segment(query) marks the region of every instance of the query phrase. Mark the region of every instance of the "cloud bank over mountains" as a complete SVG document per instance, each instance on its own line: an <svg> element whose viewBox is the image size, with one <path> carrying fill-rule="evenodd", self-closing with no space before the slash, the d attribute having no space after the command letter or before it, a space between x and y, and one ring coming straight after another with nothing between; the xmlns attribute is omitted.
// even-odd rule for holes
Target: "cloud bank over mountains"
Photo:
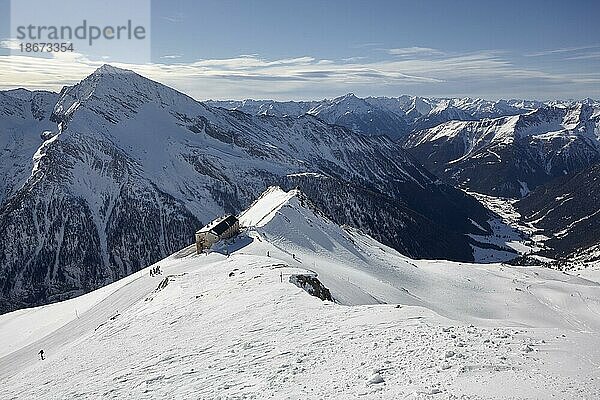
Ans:
<svg viewBox="0 0 600 400"><path fill-rule="evenodd" d="M369 57L360 55L339 60L321 59L307 55L285 58L269 59L256 54L241 55L229 58L186 61L184 55L167 54L156 57L163 62L133 65L116 63L108 57L101 60L93 60L81 53L54 53L43 58L15 55L0 57L0 89L22 88L58 90L63 86L73 84L106 62L134 70L188 93L198 100L215 99L270 98L279 100L333 97L350 90L360 95L396 95L404 93L438 96L458 97L558 99L592 97L600 92L600 73L557 73L538 61L552 57L559 57L566 63L592 59L598 48L590 47L571 49L558 49L524 55L523 59L536 61L538 66L520 65L506 52L493 50L459 53L450 53L437 49L416 46L412 47L371 50ZM3 41L0 46L10 49L16 45L11 41Z"/></svg>

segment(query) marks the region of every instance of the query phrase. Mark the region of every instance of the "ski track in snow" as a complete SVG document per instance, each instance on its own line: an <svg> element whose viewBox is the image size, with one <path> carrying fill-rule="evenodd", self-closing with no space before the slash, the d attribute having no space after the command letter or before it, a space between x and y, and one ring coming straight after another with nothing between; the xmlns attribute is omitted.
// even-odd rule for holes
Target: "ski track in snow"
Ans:
<svg viewBox="0 0 600 400"><path fill-rule="evenodd" d="M255 223L233 243L218 245L210 255L195 255L192 246L159 262L163 275L150 277L148 268L104 288L72 300L0 316L0 338L14 347L0 359L0 384L6 399L109 398L239 399L243 398L436 399L594 399L600 396L600 345L600 284L553 270L409 259L353 229L343 229L311 212L294 193L270 189L240 220ZM314 271L338 302L321 301L289 282L289 275ZM50 315L63 318L19 339L13 332L25 332ZM47 359L41 362L37 357L38 349L44 349ZM229 258L224 255L225 245L234 250Z"/></svg>

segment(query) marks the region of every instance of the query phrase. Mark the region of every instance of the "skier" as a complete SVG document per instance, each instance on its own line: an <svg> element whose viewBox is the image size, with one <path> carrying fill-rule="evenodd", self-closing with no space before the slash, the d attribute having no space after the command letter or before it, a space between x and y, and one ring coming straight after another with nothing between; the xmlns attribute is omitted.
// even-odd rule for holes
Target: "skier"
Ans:
<svg viewBox="0 0 600 400"><path fill-rule="evenodd" d="M40 350L38 354L40 355L41 360L42 360L46 359L44 357L44 353L43 349L41 350Z"/></svg>

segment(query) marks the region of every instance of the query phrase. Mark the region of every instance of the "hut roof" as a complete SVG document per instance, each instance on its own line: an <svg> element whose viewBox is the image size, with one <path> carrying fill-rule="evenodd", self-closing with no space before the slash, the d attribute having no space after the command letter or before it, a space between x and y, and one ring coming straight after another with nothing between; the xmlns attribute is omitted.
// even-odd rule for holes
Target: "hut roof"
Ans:
<svg viewBox="0 0 600 400"><path fill-rule="evenodd" d="M224 233L228 229L235 224L239 220L235 216L231 215L226 216L221 218L216 219L202 228L196 233L202 233L209 232L213 233L218 236Z"/></svg>

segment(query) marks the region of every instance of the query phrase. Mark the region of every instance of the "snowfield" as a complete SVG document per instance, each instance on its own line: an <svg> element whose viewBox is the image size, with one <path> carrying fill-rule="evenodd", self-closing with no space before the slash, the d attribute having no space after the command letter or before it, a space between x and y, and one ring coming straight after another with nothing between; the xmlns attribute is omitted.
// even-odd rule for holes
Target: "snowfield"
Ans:
<svg viewBox="0 0 600 400"><path fill-rule="evenodd" d="M352 228L340 227L320 215L300 192L270 188L239 218L245 229L234 241L219 244L209 255L195 255L193 245L159 262L163 275L150 277L149 268L92 293L65 302L0 315L0 382L3 399L133 398L228 399L252 398L427 399L593 399L600 398L600 283L557 271L533 267L512 267L500 264L481 265L440 261L412 260ZM316 275L335 301L323 301L290 282L292 275ZM42 348L47 358L42 362L37 354Z"/></svg>

